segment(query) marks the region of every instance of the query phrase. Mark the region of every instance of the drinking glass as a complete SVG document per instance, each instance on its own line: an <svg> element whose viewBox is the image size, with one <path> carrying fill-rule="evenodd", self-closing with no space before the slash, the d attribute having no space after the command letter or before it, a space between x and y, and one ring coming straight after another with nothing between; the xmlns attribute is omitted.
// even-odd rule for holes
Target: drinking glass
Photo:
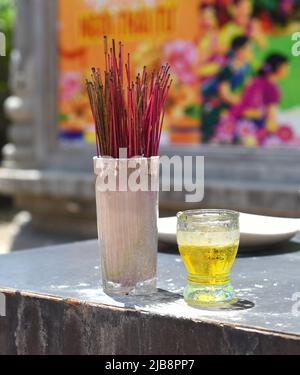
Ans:
<svg viewBox="0 0 300 375"><path fill-rule="evenodd" d="M181 256L188 271L187 279L188 283L184 291L184 298L187 303L191 305L208 306L217 306L232 303L236 301L235 293L230 281L230 271L237 254L240 234L239 229L239 213L231 210L206 210L190 210L177 213L177 240Z"/></svg>

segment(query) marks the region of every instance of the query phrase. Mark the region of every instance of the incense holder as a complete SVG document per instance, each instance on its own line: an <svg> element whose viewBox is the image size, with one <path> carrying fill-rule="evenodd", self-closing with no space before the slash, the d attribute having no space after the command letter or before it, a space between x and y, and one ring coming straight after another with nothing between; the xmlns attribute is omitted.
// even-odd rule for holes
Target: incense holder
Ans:
<svg viewBox="0 0 300 375"><path fill-rule="evenodd" d="M157 229L158 207L159 169L159 157L120 159L101 157L94 157L94 169L97 177L96 186L97 224L101 260L102 280L104 292L109 295L146 295L156 292L157 266L157 244L158 238Z"/></svg>

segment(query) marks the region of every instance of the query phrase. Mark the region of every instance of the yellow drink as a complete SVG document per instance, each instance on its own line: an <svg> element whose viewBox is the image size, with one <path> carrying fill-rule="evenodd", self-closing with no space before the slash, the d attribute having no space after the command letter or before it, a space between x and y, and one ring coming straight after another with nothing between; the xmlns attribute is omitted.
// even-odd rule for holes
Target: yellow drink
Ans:
<svg viewBox="0 0 300 375"><path fill-rule="evenodd" d="M202 284L223 284L229 281L229 272L237 254L238 246L238 241L223 245L203 245L183 244L179 244L179 250L189 274L187 278L190 281L195 283L199 282Z"/></svg>
<svg viewBox="0 0 300 375"><path fill-rule="evenodd" d="M184 298L187 303L192 305L213 306L227 304L236 301L236 297L232 286L230 283L230 270L236 257L239 243L239 228L238 213L234 211L222 210L194 210L177 213L177 241L180 253L188 272L187 279L189 283L185 286Z"/></svg>

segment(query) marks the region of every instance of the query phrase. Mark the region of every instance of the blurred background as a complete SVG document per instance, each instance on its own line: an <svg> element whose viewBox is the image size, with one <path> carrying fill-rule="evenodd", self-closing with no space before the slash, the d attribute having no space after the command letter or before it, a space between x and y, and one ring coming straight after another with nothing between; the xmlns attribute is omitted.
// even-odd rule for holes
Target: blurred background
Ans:
<svg viewBox="0 0 300 375"><path fill-rule="evenodd" d="M4 110L4 103L5 99L9 96L9 60L10 54L12 47L12 35L14 22L15 12L15 8L12 0L4 0L0 2L0 32L2 32L5 37L6 41L6 56L1 57L0 84L0 144L1 150L7 141L8 119L5 115Z"/></svg>
<svg viewBox="0 0 300 375"><path fill-rule="evenodd" d="M4 111L4 101L10 95L9 82L9 62L12 45L12 37L15 15L15 5L12 0L1 0L0 5L0 32L2 32L5 37L5 56L0 56L0 131L0 151L7 142L7 137L9 120ZM6 243L10 235L8 234L9 230L9 224L15 213L13 210L13 201L10 195L0 195L0 234L1 242L5 243L3 250L1 245L1 251L5 251L9 247ZM0 152L0 164L2 160L2 152Z"/></svg>
<svg viewBox="0 0 300 375"><path fill-rule="evenodd" d="M95 152L94 126L83 81L92 66L103 67L102 39L104 35L123 41L132 58L132 69L134 74L144 66L154 69L168 61L171 65L174 82L167 107L162 138L161 155L205 155L205 200L190 206L184 202L184 192L162 192L160 196L160 216L169 216L186 207L225 207L247 212L278 216L300 217L299 187L300 135L300 58L294 55L292 35L300 30L300 0L294 0L148 0L72 0L72 9L69 0L0 0L0 32L5 39L5 55L0 58L0 253L57 243L96 237L94 190L92 159Z"/></svg>

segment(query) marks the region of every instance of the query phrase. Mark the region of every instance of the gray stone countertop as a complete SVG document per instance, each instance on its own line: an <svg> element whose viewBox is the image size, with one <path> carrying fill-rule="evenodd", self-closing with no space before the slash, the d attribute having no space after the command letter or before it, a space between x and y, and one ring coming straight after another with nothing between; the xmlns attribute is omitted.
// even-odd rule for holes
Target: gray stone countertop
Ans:
<svg viewBox="0 0 300 375"><path fill-rule="evenodd" d="M232 270L232 281L240 301L235 306L225 310L213 311L191 307L185 304L182 295L185 284L186 269L179 255L159 253L158 260L158 293L148 297L126 297L112 298L103 293L101 286L99 251L96 240L17 252L7 255L0 256L0 290L16 291L41 297L46 296L51 296L65 300L75 299L86 304L103 305L140 311L153 315L217 324L227 324L231 326L254 330L258 329L271 334L283 334L300 341L300 307L297 303L300 299L300 242L297 238L282 246L281 252L273 251L269 256L266 250L263 255L254 254L250 256L237 257Z"/></svg>

